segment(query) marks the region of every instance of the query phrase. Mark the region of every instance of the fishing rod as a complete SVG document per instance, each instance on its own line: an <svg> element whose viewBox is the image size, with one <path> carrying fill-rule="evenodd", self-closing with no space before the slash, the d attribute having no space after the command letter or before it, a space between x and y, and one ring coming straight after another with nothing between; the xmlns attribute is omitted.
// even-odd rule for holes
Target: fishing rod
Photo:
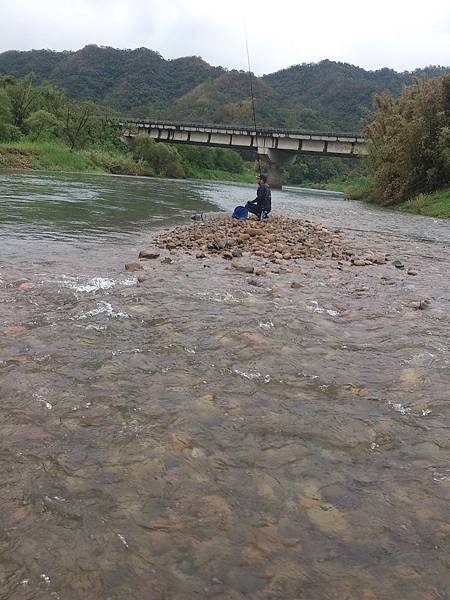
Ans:
<svg viewBox="0 0 450 600"><path fill-rule="evenodd" d="M247 28L245 24L244 25L245 39L247 56L248 68L250 83L250 87L252 106L253 122L255 130L255 138L257 150L258 172L259 176L262 172L260 159L258 151L258 136L256 118L255 103L253 85L253 75L251 69L250 57L248 41Z"/></svg>

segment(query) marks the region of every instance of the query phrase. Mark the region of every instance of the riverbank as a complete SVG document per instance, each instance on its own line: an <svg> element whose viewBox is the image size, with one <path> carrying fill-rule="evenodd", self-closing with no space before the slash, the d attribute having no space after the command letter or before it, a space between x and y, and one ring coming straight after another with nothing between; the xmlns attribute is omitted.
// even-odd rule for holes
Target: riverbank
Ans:
<svg viewBox="0 0 450 600"><path fill-rule="evenodd" d="M411 213L421 214L426 216L446 218L450 218L450 187L427 194L420 194L414 198L403 203L392 207L400 211Z"/></svg>
<svg viewBox="0 0 450 600"><path fill-rule="evenodd" d="M162 176L142 160L134 160L131 154L118 151L95 148L80 150L70 150L68 146L51 142L36 142L25 140L18 142L0 143L0 168L11 169L28 169L44 171L83 173L97 173L145 176ZM186 179L205 179L221 181L247 183L254 183L255 177L253 171L245 168L242 173L228 171L221 169L201 168L196 165L185 164Z"/></svg>
<svg viewBox="0 0 450 600"><path fill-rule="evenodd" d="M426 194L420 194L413 198L402 203L386 206L390 209L426 216L442 218L450 218L450 188L448 187ZM379 204L370 197L369 186L369 181L367 176L357 176L359 177L344 179L334 179L318 184L303 184L303 188L320 189L344 193L345 198L349 200L360 200L374 204Z"/></svg>
<svg viewBox="0 0 450 600"><path fill-rule="evenodd" d="M41 170L88 173L107 173L137 175L153 175L154 173L143 164L135 161L129 156L122 153L97 149L72 151L66 146L50 142L21 141L12 143L0 143L0 168Z"/></svg>

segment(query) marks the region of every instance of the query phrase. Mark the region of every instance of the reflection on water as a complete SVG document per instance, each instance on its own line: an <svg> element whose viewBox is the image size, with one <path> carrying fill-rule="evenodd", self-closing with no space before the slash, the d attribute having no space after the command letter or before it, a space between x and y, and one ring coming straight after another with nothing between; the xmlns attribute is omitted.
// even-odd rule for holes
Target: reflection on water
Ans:
<svg viewBox="0 0 450 600"><path fill-rule="evenodd" d="M347 235L363 244L380 247L419 271L414 278L388 264L355 270L302 262L302 288L291 289L291 273L262 278L262 286L249 285L247 275L224 269L224 261L176 257L171 265L152 261L141 287L122 267L148 240L153 226L169 225L194 211L227 209L253 195L253 187L199 182L181 182L97 176L0 175L0 392L1 430L0 599L224 599L448 599L450 466L448 292L448 222L400 215L331 197L275 191L274 204L284 210L346 229ZM425 297L431 301L425 310L416 310L414 302Z"/></svg>

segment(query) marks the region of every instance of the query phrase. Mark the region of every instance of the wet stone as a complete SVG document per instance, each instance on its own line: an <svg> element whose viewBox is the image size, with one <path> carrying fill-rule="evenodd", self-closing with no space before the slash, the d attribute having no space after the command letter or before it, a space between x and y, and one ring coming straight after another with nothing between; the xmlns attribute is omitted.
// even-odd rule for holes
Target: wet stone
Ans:
<svg viewBox="0 0 450 600"><path fill-rule="evenodd" d="M398 269L404 269L404 265L402 261L398 260L394 260L392 263L393 266Z"/></svg>
<svg viewBox="0 0 450 600"><path fill-rule="evenodd" d="M139 258L148 259L155 259L159 257L161 253L155 250L141 250L139 254Z"/></svg>
<svg viewBox="0 0 450 600"><path fill-rule="evenodd" d="M125 264L125 269L130 271L143 270L144 268L144 267L141 263L135 262L131 262L133 263L129 263Z"/></svg>
<svg viewBox="0 0 450 600"><path fill-rule="evenodd" d="M232 262L232 266L239 271L246 273L253 273L254 271L254 266L250 264L246 263L238 263Z"/></svg>

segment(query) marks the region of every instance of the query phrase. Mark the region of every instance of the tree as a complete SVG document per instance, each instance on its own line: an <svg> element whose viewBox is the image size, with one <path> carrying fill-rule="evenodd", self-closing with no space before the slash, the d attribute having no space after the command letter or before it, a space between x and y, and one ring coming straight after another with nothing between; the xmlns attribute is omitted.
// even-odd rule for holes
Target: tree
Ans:
<svg viewBox="0 0 450 600"><path fill-rule="evenodd" d="M12 123L12 116L11 105L10 100L5 90L0 87L0 141L8 141L16 139L20 136L20 131Z"/></svg>
<svg viewBox="0 0 450 600"><path fill-rule="evenodd" d="M25 120L24 124L31 139L35 140L42 139L49 139L58 137L63 127L62 122L53 114L44 110L38 110L33 113Z"/></svg>
<svg viewBox="0 0 450 600"><path fill-rule="evenodd" d="M413 85L404 88L401 97L396 99L386 94L375 97L375 108L371 120L366 123L365 130L369 151L368 161L374 199L386 205L406 200L420 193L432 191L448 183L450 178L450 74L437 79L416 81Z"/></svg>
<svg viewBox="0 0 450 600"><path fill-rule="evenodd" d="M10 99L12 118L13 125L22 130L24 129L24 123L34 109L36 105L38 95L36 90L33 86L33 77L31 73L22 80L17 80L14 78L5 78L3 86Z"/></svg>
<svg viewBox="0 0 450 600"><path fill-rule="evenodd" d="M63 127L63 133L69 143L71 150L85 146L92 138L92 134L94 115L97 108L93 102L87 101L80 103L71 102L66 104L64 108Z"/></svg>
<svg viewBox="0 0 450 600"><path fill-rule="evenodd" d="M64 91L52 83L47 81L42 84L38 89L39 99L39 105L41 109L53 114L59 114L63 110L65 102Z"/></svg>

